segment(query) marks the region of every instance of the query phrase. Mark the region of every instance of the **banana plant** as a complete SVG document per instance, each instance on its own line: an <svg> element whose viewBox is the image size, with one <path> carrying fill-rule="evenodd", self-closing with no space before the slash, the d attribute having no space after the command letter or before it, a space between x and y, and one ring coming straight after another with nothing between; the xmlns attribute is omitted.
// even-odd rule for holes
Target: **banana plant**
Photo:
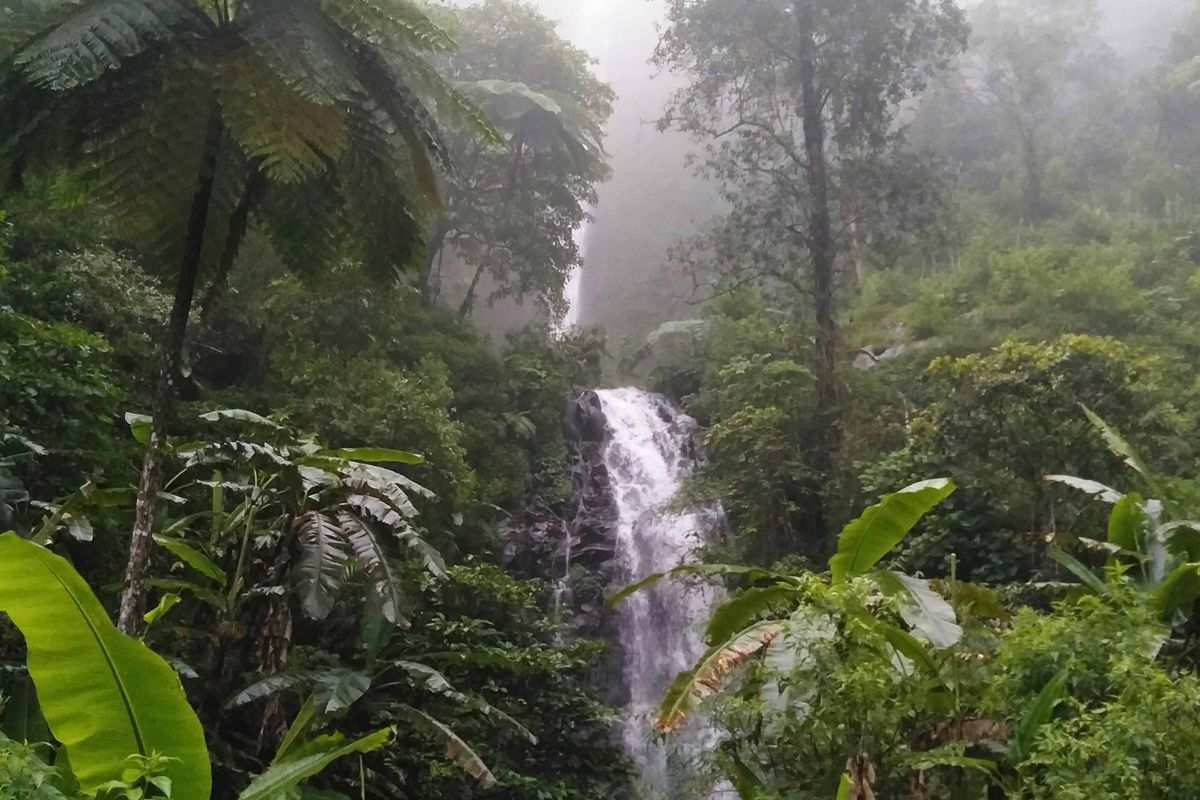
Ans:
<svg viewBox="0 0 1200 800"><path fill-rule="evenodd" d="M963 635L952 606L922 579L875 567L896 547L923 516L955 490L948 478L918 482L884 498L842 529L827 579L813 575L788 575L756 568L722 565L684 565L666 573L657 573L620 591L609 600L611 606L667 577L729 575L745 577L752 585L716 608L705 631L708 648L692 668L679 674L664 693L654 728L663 734L679 729L700 700L722 690L730 673L760 655L782 680L766 681L763 699L770 704L790 703L801 695L803 688L789 685L785 677L805 659L809 644L836 636L836 616L848 598L852 614L875 630L886 645L880 659L892 663L899 656L906 663L937 675L939 669L928 648L940 650L953 646Z"/></svg>
<svg viewBox="0 0 1200 800"><path fill-rule="evenodd" d="M384 464L420 464L421 456L404 451L374 447L329 449L265 417L235 408L202 414L202 420L212 423L232 422L250 429L251 437L174 445L170 452L182 462L178 474L167 484L170 494L181 498L206 496L205 509L170 520L153 540L174 559L184 577L150 579L149 585L170 593L185 593L210 606L227 618L235 618L244 601L294 590L306 615L319 622L329 615L348 582L361 577L374 608L390 624L404 626L400 583L393 561L401 555L413 556L433 576L444 577L445 566L438 551L423 538L416 526L417 498L432 498L432 492Z"/></svg>
<svg viewBox="0 0 1200 800"><path fill-rule="evenodd" d="M49 729L64 748L72 771L84 792L93 793L122 778L130 755L149 759L163 756L161 776L169 780L174 800L208 800L212 783L204 734L174 671L164 660L141 643L118 632L94 594L67 561L44 548L10 533L0 536L0 609L11 618L26 639L28 669Z"/></svg>
<svg viewBox="0 0 1200 800"><path fill-rule="evenodd" d="M309 693L300 716L317 720L332 720L347 714L352 708L371 719L394 720L403 719L416 730L445 746L446 757L475 780L481 788L492 788L496 782L492 772L476 752L446 724L410 702L413 695L423 695L430 699L448 701L455 707L478 714L497 726L511 731L532 744L537 744L537 738L522 724L478 695L464 693L456 689L442 673L429 665L411 660L395 659L376 662L369 671L345 668L298 671L266 677L247 686L227 703L228 709L244 706L282 692Z"/></svg>
<svg viewBox="0 0 1200 800"><path fill-rule="evenodd" d="M1112 452L1130 469L1134 481L1143 492L1124 493L1102 483L1074 476L1048 475L1045 480L1074 488L1111 507L1105 534L1102 538L1079 537L1076 541L1090 550L1103 552L1108 560L1104 578L1100 577L1077 558L1061 549L1052 550L1051 555L1089 590L1105 595L1116 582L1130 583L1140 591L1167 623L1184 622L1200 593L1200 521L1190 517L1183 503L1175 497L1168 482L1151 471L1136 450L1118 431L1089 409L1084 408L1084 413Z"/></svg>
<svg viewBox="0 0 1200 800"><path fill-rule="evenodd" d="M66 752L59 769L68 769L83 792L108 798L161 796L179 800L209 800L213 784L204 733L173 668L144 644L118 631L89 587L66 560L42 546L11 533L0 535L0 611L8 615L26 639L28 670L37 690L39 704L50 731ZM272 800L293 795L297 787L341 757L376 750L392 740L395 732L389 724L351 741L339 732L316 734L315 717L307 705L290 727L271 764L240 793L237 800Z"/></svg>

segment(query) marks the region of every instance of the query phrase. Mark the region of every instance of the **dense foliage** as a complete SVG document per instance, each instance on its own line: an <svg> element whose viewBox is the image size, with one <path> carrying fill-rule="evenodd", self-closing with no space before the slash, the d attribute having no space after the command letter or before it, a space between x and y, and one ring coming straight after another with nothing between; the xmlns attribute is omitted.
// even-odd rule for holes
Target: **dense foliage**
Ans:
<svg viewBox="0 0 1200 800"><path fill-rule="evenodd" d="M657 125L691 142L690 165L720 198L720 214L672 250L669 275L686 275L697 318L668 323L617 372L651 354L654 383L700 422L697 470L671 507L723 508L729 526L688 564L617 591L614 563L571 554L584 499L590 527L609 525L601 430L564 432L564 411L581 389L617 379L602 331L559 330L598 186L611 174L604 129L621 100L549 17L520 0L443 4L401 0L9 0L0 7L0 613L0 800L344 800L348 797L609 800L641 796L622 738L613 618L599 607L660 581L723 581L698 660L666 688L651 737L709 726L677 752L680 800L728 785L743 799L1154 800L1200 792L1200 482L1200 450L1200 5L1128 42L1111 32L1122 0L667 0L655 62L675 74ZM545 546L513 559L514 540Z"/></svg>

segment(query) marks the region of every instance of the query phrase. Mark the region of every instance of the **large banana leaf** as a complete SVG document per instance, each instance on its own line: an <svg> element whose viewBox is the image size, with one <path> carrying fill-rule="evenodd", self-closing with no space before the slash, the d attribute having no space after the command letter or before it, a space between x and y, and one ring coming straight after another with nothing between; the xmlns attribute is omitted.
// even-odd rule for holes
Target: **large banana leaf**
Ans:
<svg viewBox="0 0 1200 800"><path fill-rule="evenodd" d="M238 800L278 800L289 796L301 782L318 773L340 758L357 753L365 753L380 748L389 742L392 736L391 728L384 728L348 743L340 733L318 737L294 749L287 757L279 758L264 772L255 778L247 788L239 795Z"/></svg>
<svg viewBox="0 0 1200 800"><path fill-rule="evenodd" d="M833 581L837 583L854 576L861 575L872 569L879 560L894 548L924 515L953 492L955 487L951 481L943 478L919 482L886 496L877 504L866 509L860 517L846 525L839 537L837 552L830 561Z"/></svg>
<svg viewBox="0 0 1200 800"><path fill-rule="evenodd" d="M704 653L693 668L678 675L668 687L659 708L659 714L654 726L659 732L668 733L680 728L697 701L718 691L727 675L760 652L779 636L784 626L780 620L765 620L735 633L727 640L712 646Z"/></svg>
<svg viewBox="0 0 1200 800"><path fill-rule="evenodd" d="M177 675L165 661L140 642L123 635L115 627L88 586L67 561L45 549L10 533L0 536L0 611L7 613L25 637L28 650L28 666L45 718L55 738L65 746L72 769L84 792L93 792L104 782L120 779L128 755L157 753L179 760L166 762L163 770L172 783L174 800L209 800L212 777L203 731L184 694Z"/></svg>

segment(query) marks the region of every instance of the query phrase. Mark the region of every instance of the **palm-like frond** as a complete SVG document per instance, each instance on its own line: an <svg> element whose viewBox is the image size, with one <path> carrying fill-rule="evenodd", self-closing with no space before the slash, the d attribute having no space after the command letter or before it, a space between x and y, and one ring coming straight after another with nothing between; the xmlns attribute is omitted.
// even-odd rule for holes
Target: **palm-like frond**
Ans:
<svg viewBox="0 0 1200 800"><path fill-rule="evenodd" d="M238 17L238 33L254 52L266 62L283 83L308 101L323 105L332 105L359 102L367 92L349 62L340 29L310 0L249 0L245 6L246 12Z"/></svg>
<svg viewBox="0 0 1200 800"><path fill-rule="evenodd" d="M186 34L201 35L211 28L211 23L194 0L93 0L80 6L74 6L47 31L21 47L13 58L12 64L31 84L61 92L85 86L110 70L114 70L151 48Z"/></svg>
<svg viewBox="0 0 1200 800"><path fill-rule="evenodd" d="M84 132L82 150L86 159L85 170L97 199L116 217L124 236L172 264L182 245L197 184L204 163L212 90L205 63L195 54L181 48L173 53L158 52L145 54L134 64L90 85L85 93L91 119Z"/></svg>
<svg viewBox="0 0 1200 800"><path fill-rule="evenodd" d="M269 179L283 183L297 183L320 174L345 151L348 141L343 111L335 104L317 102L288 86L252 48L242 48L222 59L218 67L218 94L226 126L248 159L257 161Z"/></svg>
<svg viewBox="0 0 1200 800"><path fill-rule="evenodd" d="M376 46L392 50L415 49L433 52L447 52L455 49L455 43L448 33L434 22L414 4L405 0L320 0L321 8L351 35Z"/></svg>

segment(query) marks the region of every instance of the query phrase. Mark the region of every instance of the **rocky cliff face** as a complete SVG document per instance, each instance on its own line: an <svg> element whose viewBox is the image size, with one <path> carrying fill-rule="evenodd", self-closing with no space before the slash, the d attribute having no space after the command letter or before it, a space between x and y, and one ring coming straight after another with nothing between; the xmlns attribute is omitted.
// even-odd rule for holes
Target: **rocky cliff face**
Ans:
<svg viewBox="0 0 1200 800"><path fill-rule="evenodd" d="M572 625L580 635L605 638L612 637L611 620L604 607L604 591L616 576L615 554L617 509L603 455L610 433L599 399L594 391L584 390L568 404L564 427L570 455L566 468L571 479L572 494L559 508L535 498L509 523L504 532L504 560L509 568L521 575L546 579L558 583L558 601L571 615Z"/></svg>

